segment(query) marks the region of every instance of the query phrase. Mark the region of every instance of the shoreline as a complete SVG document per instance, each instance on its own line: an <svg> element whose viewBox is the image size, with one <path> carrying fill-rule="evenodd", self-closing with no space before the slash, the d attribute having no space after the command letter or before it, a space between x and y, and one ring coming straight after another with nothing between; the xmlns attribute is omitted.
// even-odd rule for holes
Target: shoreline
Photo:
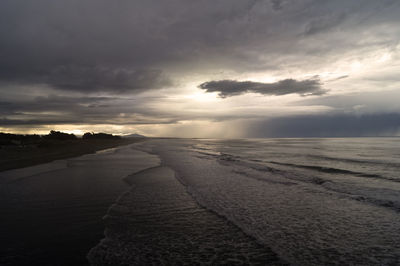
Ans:
<svg viewBox="0 0 400 266"><path fill-rule="evenodd" d="M118 199L109 209L104 219L105 225L104 238L88 253L87 257L91 265L181 265L201 264L220 265L288 265L268 247L257 242L255 238L247 234L234 224L225 218L199 204L195 198L187 191L187 187L178 180L173 169L165 165L154 166L128 176L124 179L130 186L129 190L122 194Z"/></svg>

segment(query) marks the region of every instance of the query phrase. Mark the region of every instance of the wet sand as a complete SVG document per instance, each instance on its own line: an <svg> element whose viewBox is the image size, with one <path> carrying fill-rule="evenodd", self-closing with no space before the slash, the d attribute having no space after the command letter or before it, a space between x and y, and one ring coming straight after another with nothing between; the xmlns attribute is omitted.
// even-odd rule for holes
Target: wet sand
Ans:
<svg viewBox="0 0 400 266"><path fill-rule="evenodd" d="M139 142L146 140L145 138L122 138L120 139L99 139L87 140L83 139L69 140L41 140L37 143L28 145L4 146L0 146L0 172L3 171L47 163L57 160L65 159L80 156L86 154L94 153L98 151L123 145Z"/></svg>
<svg viewBox="0 0 400 266"><path fill-rule="evenodd" d="M48 164L13 170L0 173L0 212L3 216L0 220L0 265L82 265L87 264L86 253L103 238L104 226L102 219L110 206L119 196L129 188L123 178L130 174L159 164L158 157L134 150L129 145L101 153L87 155L72 159L57 161Z"/></svg>

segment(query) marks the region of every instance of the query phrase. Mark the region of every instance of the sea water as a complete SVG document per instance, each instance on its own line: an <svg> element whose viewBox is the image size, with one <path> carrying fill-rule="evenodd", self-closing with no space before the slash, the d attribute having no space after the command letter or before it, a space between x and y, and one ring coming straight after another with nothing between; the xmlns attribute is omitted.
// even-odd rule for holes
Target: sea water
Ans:
<svg viewBox="0 0 400 266"><path fill-rule="evenodd" d="M138 264L142 262L176 264L267 264L320 265L330 264L345 265L400 265L400 138L349 138L344 139L252 139L230 140L196 139L151 139L104 154L88 155L60 163L1 173L0 177L2 221L2 263L6 265L16 262L50 264L67 264L72 261L83 263L86 250L81 248L82 239L90 239L87 243L95 243L94 235L99 235L98 242L88 254L89 262L95 265ZM105 238L101 240L100 218L105 215ZM79 253L83 256L68 260ZM124 178L131 186L124 186Z"/></svg>
<svg viewBox="0 0 400 266"><path fill-rule="evenodd" d="M292 264L307 265L337 264L380 265L395 265L400 263L400 138L345 138L343 139L291 139L191 140L159 140L149 141L140 145L142 150L158 154L163 164L174 170L178 179L197 202L235 224L244 232L274 251L284 260Z"/></svg>

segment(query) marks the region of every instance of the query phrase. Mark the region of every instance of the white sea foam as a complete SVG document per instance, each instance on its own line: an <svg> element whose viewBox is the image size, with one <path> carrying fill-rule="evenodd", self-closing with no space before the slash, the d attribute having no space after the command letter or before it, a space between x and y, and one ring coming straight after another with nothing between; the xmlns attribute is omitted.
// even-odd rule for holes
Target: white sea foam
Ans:
<svg viewBox="0 0 400 266"><path fill-rule="evenodd" d="M109 210L105 218L106 225L105 238L89 252L88 259L92 265L245 265L281 265L282 261L269 249L259 244L235 226L224 219L202 208L187 194L183 185L177 181L172 170L167 167L154 167L131 175L127 179L132 186L130 191L123 194Z"/></svg>

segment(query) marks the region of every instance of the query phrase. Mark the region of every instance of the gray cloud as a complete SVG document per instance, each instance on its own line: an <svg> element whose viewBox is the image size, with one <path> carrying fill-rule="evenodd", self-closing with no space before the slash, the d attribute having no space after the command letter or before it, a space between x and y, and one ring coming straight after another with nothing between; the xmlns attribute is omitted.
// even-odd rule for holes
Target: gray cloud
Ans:
<svg viewBox="0 0 400 266"><path fill-rule="evenodd" d="M146 69L126 67L99 65L77 65L73 64L65 65L56 65L45 67L39 67L33 66L30 68L26 65L20 65L13 67L1 66L0 62L0 80L4 82L11 82L29 85L44 84L54 89L75 91L88 93L93 92L131 93L144 91L150 89L158 89L171 86L173 84L170 78L165 75L160 69Z"/></svg>
<svg viewBox="0 0 400 266"><path fill-rule="evenodd" d="M5 1L0 2L0 81L28 84L45 84L57 89L87 92L103 91L120 93L155 89L171 86L172 82L164 73L164 68L187 62L210 52L208 48L214 46L223 47L227 39L218 37L220 32L210 31L216 24L224 26L219 31L225 31L225 22L242 19L259 0L245 1L219 1L211 3L203 2L190 3L180 0L166 1L121 1L115 4L105 0L71 1L52 1L48 0L30 1Z"/></svg>
<svg viewBox="0 0 400 266"><path fill-rule="evenodd" d="M326 90L322 89L320 81L316 79L303 80L299 81L292 79L286 79L273 83L266 83L247 81L226 80L214 81L206 82L199 85L199 87L207 92L218 92L220 97L224 98L251 92L266 95L275 95L298 94L303 96L314 95L321 95L326 93Z"/></svg>
<svg viewBox="0 0 400 266"><path fill-rule="evenodd" d="M271 0L272 7L274 10L278 10L282 9L282 3L285 1L281 0Z"/></svg>
<svg viewBox="0 0 400 266"><path fill-rule="evenodd" d="M307 24L306 29L304 33L306 35L310 35L317 34L321 32L327 32L328 30L337 26L344 22L346 18L346 13L341 13L337 14L333 14L329 16L326 16L314 19Z"/></svg>
<svg viewBox="0 0 400 266"><path fill-rule="evenodd" d="M93 67L71 66L62 66L52 70L50 76L46 77L46 76L40 81L44 82L56 88L68 90L85 91L112 91L116 93L138 91L142 91L148 89L156 89L172 85L170 80L162 75L161 70L147 70L139 69L135 70L115 68L105 67Z"/></svg>
<svg viewBox="0 0 400 266"><path fill-rule="evenodd" d="M208 111L205 103L199 108L188 111L189 100L182 95L192 81L205 80L215 80L199 85L206 92L218 92L222 98L249 92L270 95L298 94L303 95L320 95L326 93L319 80L293 80L284 78L312 75L322 72L343 71L343 80L324 80L330 87L343 82L342 87L337 90L343 93L347 88L357 90L357 84L350 84L353 73L346 74L345 65L385 50L395 52L400 40L400 2L395 0L342 0L332 1L310 0L210 0L198 1L176 0L123 0L119 1L99 0L1 0L0 8L0 124L47 124L67 123L84 124L107 123L111 124L138 123L173 123L177 121L198 119L219 121L244 117L264 116L266 112L235 110L235 106L216 115ZM378 90L388 83L395 84L397 70L388 73L383 69L378 78L371 75L370 89ZM232 80L254 75L264 75L284 79L275 83L262 83ZM386 100L381 98L375 105L351 99L348 110L355 101L358 110L371 108L375 113L384 109ZM331 98L336 103L314 102L303 102L300 108L304 110L313 105L327 105L337 109L343 98ZM143 95L161 96L150 102ZM288 113L293 106L284 106L281 113ZM363 81L368 81L368 76L362 76ZM14 87L24 87L19 92ZM34 98L38 95L46 95L41 98ZM391 110L397 108L393 102ZM110 96L104 99L98 95ZM60 94L64 96L50 96Z"/></svg>
<svg viewBox="0 0 400 266"><path fill-rule="evenodd" d="M136 98L116 97L79 97L50 95L48 96L39 96L29 100L23 99L11 101L0 101L0 126L27 125L35 126L50 125L75 124L84 124L93 125L97 124L132 125L176 124L183 120L207 120L217 122L246 118L251 118L254 116L246 114L238 115L215 113L216 112L201 113L194 111L187 110L183 115L180 110L173 109L160 112L159 108L154 108L154 103L160 100L159 98L149 97ZM170 105L174 105L173 101Z"/></svg>
<svg viewBox="0 0 400 266"><path fill-rule="evenodd" d="M163 73L170 69L178 71L177 75L216 69L233 70L241 73L256 70L278 71L289 66L293 68L304 67L305 55L311 53L335 56L352 47L359 39L354 32L379 22L387 27L398 24L398 1L388 0L321 1L315 0L284 1L280 0L227 0L190 2L183 0L159 1L119 1L115 3L105 0L70 1L54 0L5 0L0 2L0 81L46 84L58 89L88 92L102 91L131 92L170 86L171 82ZM329 37L316 40L309 36L316 33L329 34L344 22L353 27L350 33L344 26L341 30L341 36L332 43ZM381 39L388 35L394 41L392 32L381 33ZM316 67L324 61L320 60L308 65ZM373 16L378 9L380 16ZM265 60L261 55L267 55Z"/></svg>

